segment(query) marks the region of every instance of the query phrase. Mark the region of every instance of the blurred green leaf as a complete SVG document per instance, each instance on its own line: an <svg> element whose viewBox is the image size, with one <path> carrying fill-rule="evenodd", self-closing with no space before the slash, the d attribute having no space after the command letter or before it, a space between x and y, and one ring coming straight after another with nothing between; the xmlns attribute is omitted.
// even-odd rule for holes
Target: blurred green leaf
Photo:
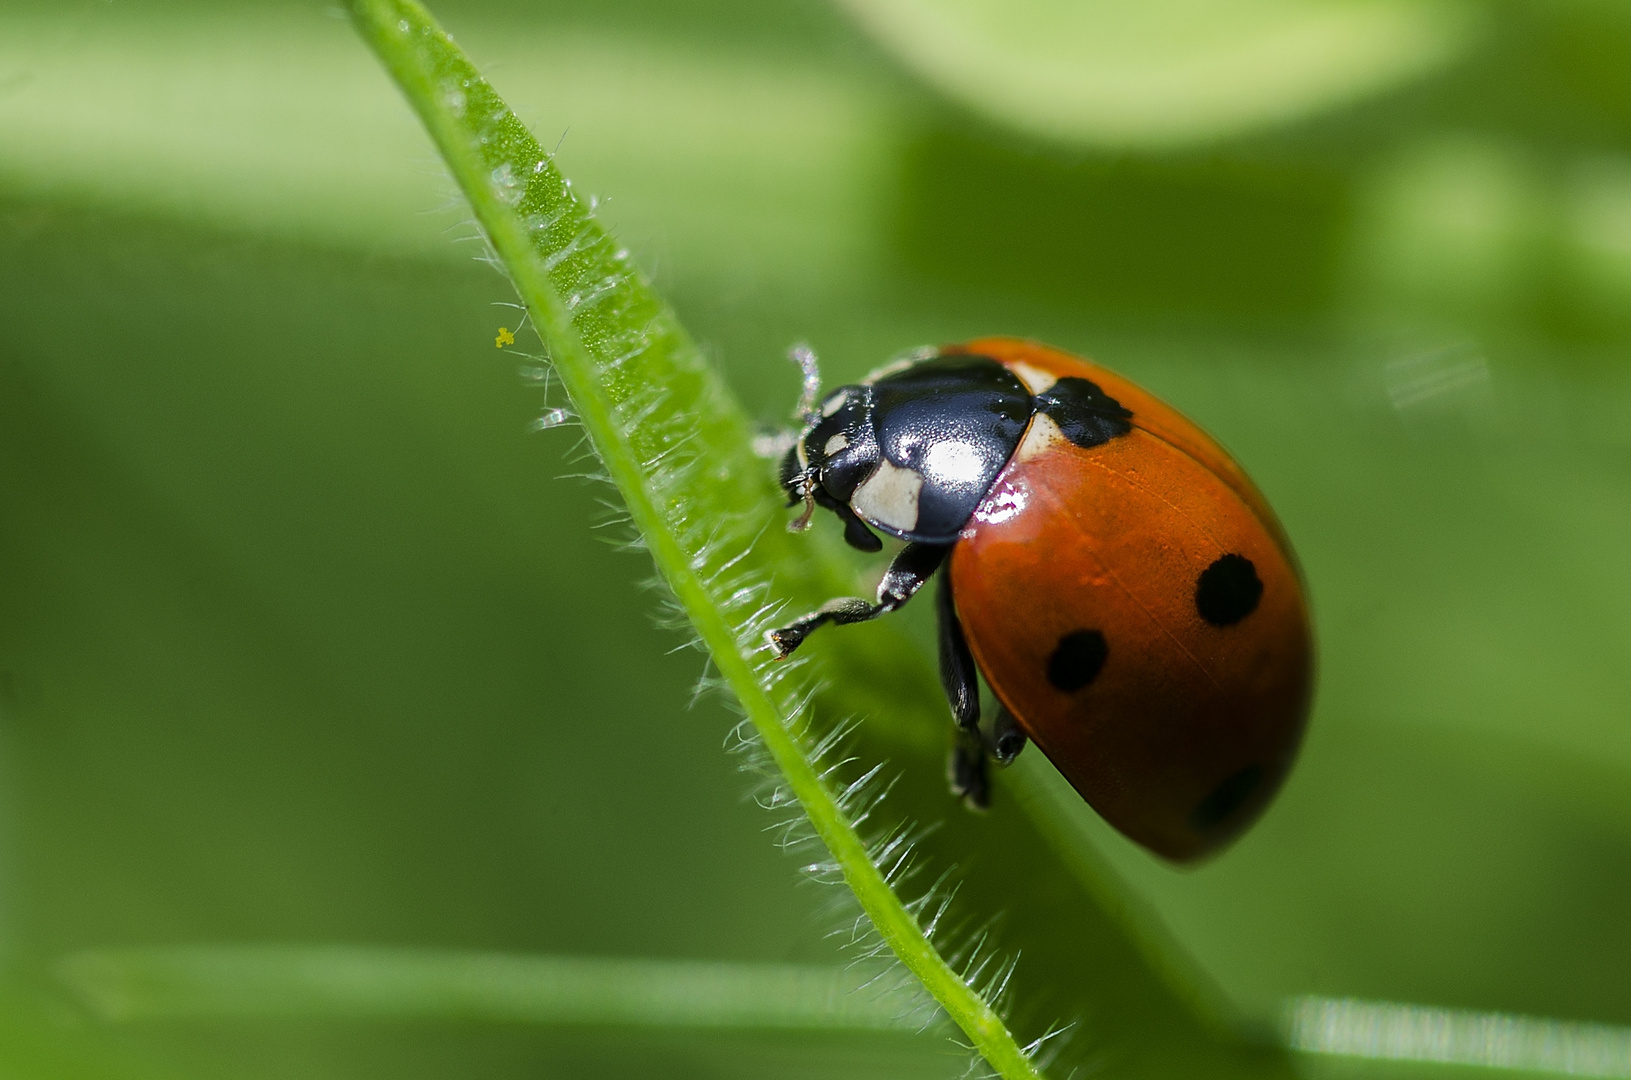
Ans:
<svg viewBox="0 0 1631 1080"><path fill-rule="evenodd" d="M1347 1060L1349 1071L1383 1073L1389 1063L1409 1062L1424 1073L1438 1067L1495 1069L1517 1073L1623 1080L1631 1075L1631 1029L1516 1015L1453 1010L1387 1002L1305 997L1286 1002L1285 1023L1290 1044L1303 1053Z"/></svg>
<svg viewBox="0 0 1631 1080"><path fill-rule="evenodd" d="M334 946L198 946L95 951L66 956L57 966L58 978L85 1007L104 1020L274 1018L475 1021L537 1024L785 1031L871 1031L921 1033L931 1027L918 994L902 990L869 968L661 961Z"/></svg>
<svg viewBox="0 0 1631 1080"><path fill-rule="evenodd" d="M58 1001L44 1002L40 996L12 984L0 988L0 1075L37 1080L175 1080L175 1072L133 1059L85 1024L82 1017L76 1017Z"/></svg>
<svg viewBox="0 0 1631 1080"><path fill-rule="evenodd" d="M990 120L1047 139L1112 147L1167 148L1206 142L1295 121L1396 87L1442 69L1462 56L1474 37L1473 11L1464 5L1437 0L1097 0L837 0L872 36L926 82Z"/></svg>
<svg viewBox="0 0 1631 1080"><path fill-rule="evenodd" d="M168 5L97 8L90 19L55 9L0 7L0 179L10 190L86 202L299 241L462 262L469 249L447 243L444 218L426 212L451 194L445 172L428 158L421 130L335 22L280 3L195 8ZM633 173L651 182L642 199L618 185L616 210L626 231L660 235L695 259L729 264L753 247L800 251L802 258L777 270L800 280L868 257L862 202L878 168L886 111L868 83L843 79L809 59L768 57L690 39L633 39L596 27L541 32L486 13L462 38L528 58L504 69L510 92L552 145L563 140L580 184ZM806 166L814 158L825 165L817 180Z"/></svg>

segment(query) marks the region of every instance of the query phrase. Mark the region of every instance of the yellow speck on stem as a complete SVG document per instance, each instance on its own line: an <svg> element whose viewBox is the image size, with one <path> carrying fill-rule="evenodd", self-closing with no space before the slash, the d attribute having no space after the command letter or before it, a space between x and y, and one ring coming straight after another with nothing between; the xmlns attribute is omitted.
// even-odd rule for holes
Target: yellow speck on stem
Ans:
<svg viewBox="0 0 1631 1080"><path fill-rule="evenodd" d="M506 345L513 345L515 342L515 336L505 327L500 327L495 342L496 347L501 349Z"/></svg>

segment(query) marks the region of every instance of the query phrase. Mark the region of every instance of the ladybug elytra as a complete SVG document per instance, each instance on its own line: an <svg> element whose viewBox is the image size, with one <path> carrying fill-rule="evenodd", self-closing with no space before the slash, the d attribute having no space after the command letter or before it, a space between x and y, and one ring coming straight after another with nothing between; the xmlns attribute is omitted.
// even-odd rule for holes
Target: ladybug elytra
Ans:
<svg viewBox="0 0 1631 1080"><path fill-rule="evenodd" d="M1313 647L1302 587L1287 539L1262 495L1220 446L1175 410L1114 373L1058 350L1016 339L990 338L923 352L818 398L813 358L806 355L805 428L782 463L781 481L804 526L817 505L835 513L851 546L872 553L882 548L877 532L905 541L879 585L876 601L841 598L768 635L779 656L789 655L817 626L866 621L899 608L937 573L941 677L962 736L952 756L953 789L976 807L988 802L987 758L1006 764L1033 740L1083 797L1116 829L1159 855L1183 862L1211 853L1240 834L1267 804L1292 765L1308 711ZM1000 705L981 733L980 673Z"/></svg>

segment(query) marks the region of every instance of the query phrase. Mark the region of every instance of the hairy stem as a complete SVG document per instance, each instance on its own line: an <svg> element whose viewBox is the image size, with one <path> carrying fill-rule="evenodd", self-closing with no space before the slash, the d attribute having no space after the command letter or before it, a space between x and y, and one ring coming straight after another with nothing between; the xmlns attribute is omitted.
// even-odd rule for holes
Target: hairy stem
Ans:
<svg viewBox="0 0 1631 1080"><path fill-rule="evenodd" d="M766 575L813 570L810 553L794 553L770 517L778 502L763 464L751 456L748 425L712 370L704 363L666 306L651 291L526 129L427 12L410 0L354 0L354 20L425 124L532 317L575 412L660 573L873 927L996 1071L1009 1080L1041 1076L997 1013L941 956L874 860L843 802L830 788L804 737L796 666L776 665L762 649L762 636L776 610L765 606Z"/></svg>

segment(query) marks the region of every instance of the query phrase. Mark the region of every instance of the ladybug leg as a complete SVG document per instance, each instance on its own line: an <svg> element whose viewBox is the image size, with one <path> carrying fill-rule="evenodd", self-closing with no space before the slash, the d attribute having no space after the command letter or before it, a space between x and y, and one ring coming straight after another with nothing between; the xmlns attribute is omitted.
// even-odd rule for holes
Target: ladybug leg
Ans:
<svg viewBox="0 0 1631 1080"><path fill-rule="evenodd" d="M948 781L952 793L963 800L970 809L981 811L989 809L991 798L989 762L994 759L999 766L1008 766L1027 745L1027 737L1004 707L999 706L989 739L984 739L976 728L960 730L948 758Z"/></svg>
<svg viewBox="0 0 1631 1080"><path fill-rule="evenodd" d="M939 632L939 666L941 681L955 721L962 731L973 733L977 731L980 714L980 705L977 668L966 640L955 608L949 564L941 571L941 579L937 592L937 617Z"/></svg>
<svg viewBox="0 0 1631 1080"><path fill-rule="evenodd" d="M1026 735L1005 707L999 704L988 738L982 738L977 665L967 644L955 606L950 564L943 569L937 595L940 675L959 733L948 760L948 780L953 794L963 799L971 809L986 810L990 803L989 760L994 758L999 765L1008 766L1026 745Z"/></svg>
<svg viewBox="0 0 1631 1080"><path fill-rule="evenodd" d="M942 684L959 731L948 759L948 781L952 792L974 810L988 810L990 802L988 750L979 730L980 711L978 669L968 645L956 610L949 563L942 571L937 596L940 671ZM993 746L1001 765L1012 759L1001 757L1004 744L999 741ZM999 720L1007 715L1005 710L999 710Z"/></svg>
<svg viewBox="0 0 1631 1080"><path fill-rule="evenodd" d="M978 738L965 732L960 734L948 758L948 780L952 793L962 799L970 809L983 811L990 807L989 769L987 756Z"/></svg>
<svg viewBox="0 0 1631 1080"><path fill-rule="evenodd" d="M1028 738L1017 722L1004 706L999 705L996 715L993 720L990 741L992 755L1001 766L1010 765L1027 744Z"/></svg>
<svg viewBox="0 0 1631 1080"><path fill-rule="evenodd" d="M812 631L828 623L844 625L871 620L895 610L906 603L939 569L950 550L950 545L934 545L910 543L896 555L879 586L876 604L857 597L838 598L787 626L767 633L767 640L781 659L790 655Z"/></svg>

